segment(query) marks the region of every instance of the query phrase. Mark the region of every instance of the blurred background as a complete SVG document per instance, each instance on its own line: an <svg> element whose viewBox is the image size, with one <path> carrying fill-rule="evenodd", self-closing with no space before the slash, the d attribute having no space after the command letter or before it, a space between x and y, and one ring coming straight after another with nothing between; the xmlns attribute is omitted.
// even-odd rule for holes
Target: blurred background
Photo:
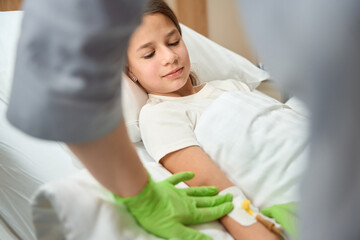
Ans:
<svg viewBox="0 0 360 240"><path fill-rule="evenodd" d="M186 25L201 34L228 49L244 57L257 66L260 61L246 34L243 24L242 17L238 11L239 9L235 0L163 0L166 1L176 14L180 22ZM282 93L274 83L269 81L264 81L257 89L278 100L283 101L288 97ZM9 11L21 9L22 0L0 0L0 11Z"/></svg>
<svg viewBox="0 0 360 240"><path fill-rule="evenodd" d="M235 0L165 0L174 11L181 22L214 41L223 46L241 55L256 65L258 64L258 60L254 51L245 33L241 18L239 15L237 6Z"/></svg>
<svg viewBox="0 0 360 240"><path fill-rule="evenodd" d="M258 64L257 58L246 36L242 23L241 18L238 14L235 0L165 0L174 11L182 23L190 27L196 31L225 47L243 56L253 63ZM22 0L0 0L0 11L8 11L21 9Z"/></svg>

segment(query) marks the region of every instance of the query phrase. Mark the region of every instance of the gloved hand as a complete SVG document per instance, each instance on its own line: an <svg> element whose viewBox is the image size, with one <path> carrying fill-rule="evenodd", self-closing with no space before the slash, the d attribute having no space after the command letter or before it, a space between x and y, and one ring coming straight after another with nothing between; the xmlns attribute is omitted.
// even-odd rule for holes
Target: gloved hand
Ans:
<svg viewBox="0 0 360 240"><path fill-rule="evenodd" d="M298 204L295 202L291 202L289 203L281 204L272 206L267 208L265 208L260 212L263 214L268 217L273 218L294 238L297 239L298 237Z"/></svg>
<svg viewBox="0 0 360 240"><path fill-rule="evenodd" d="M233 209L232 198L231 194L219 196L215 196L218 191L216 187L204 187L176 188L175 185L183 181L189 180L194 177L194 173L190 172L183 172L174 175L161 182L154 182L149 175L149 182L139 194L133 197L125 198L121 198L114 195L116 200L124 203L135 218L142 227L151 233L159 237L169 239L169 238L198 240L211 239L210 237L186 226L215 220L227 214Z"/></svg>

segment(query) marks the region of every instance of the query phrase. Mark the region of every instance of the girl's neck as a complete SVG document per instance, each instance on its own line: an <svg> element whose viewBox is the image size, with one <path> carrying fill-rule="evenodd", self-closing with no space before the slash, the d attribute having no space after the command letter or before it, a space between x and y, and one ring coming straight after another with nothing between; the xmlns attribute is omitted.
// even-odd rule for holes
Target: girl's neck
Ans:
<svg viewBox="0 0 360 240"><path fill-rule="evenodd" d="M190 77L189 77L184 86L179 89L176 91L170 93L156 94L155 92L155 95L159 95L173 97L183 97L195 94L196 93L203 87L201 86L194 87L191 82ZM201 88L198 88L199 87Z"/></svg>

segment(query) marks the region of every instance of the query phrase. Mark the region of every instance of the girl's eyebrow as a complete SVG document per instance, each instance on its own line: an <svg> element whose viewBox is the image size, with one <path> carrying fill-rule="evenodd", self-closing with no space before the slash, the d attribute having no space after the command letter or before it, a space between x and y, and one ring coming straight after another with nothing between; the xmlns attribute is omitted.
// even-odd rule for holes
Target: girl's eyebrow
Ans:
<svg viewBox="0 0 360 240"><path fill-rule="evenodd" d="M152 45L153 42L150 42L146 43L140 46L137 50L137 51L141 51L140 50L148 47ZM166 38L168 38L175 34L177 31L177 29L174 29L171 31L167 34L166 33Z"/></svg>
<svg viewBox="0 0 360 240"><path fill-rule="evenodd" d="M166 38L168 38L177 32L177 29L173 29L173 30L169 32L166 36Z"/></svg>
<svg viewBox="0 0 360 240"><path fill-rule="evenodd" d="M141 50L142 49L146 48L152 45L152 42L147 42L149 43L146 43L142 45L136 50L137 52Z"/></svg>

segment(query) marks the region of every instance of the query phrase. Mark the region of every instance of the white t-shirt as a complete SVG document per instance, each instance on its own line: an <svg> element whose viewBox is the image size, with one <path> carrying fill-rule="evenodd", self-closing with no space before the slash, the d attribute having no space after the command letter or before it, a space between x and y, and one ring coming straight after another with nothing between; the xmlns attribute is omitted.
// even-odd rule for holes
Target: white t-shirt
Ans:
<svg viewBox="0 0 360 240"><path fill-rule="evenodd" d="M198 92L192 95L181 97L172 97L149 94L149 99L147 103L142 109L140 113L139 121L141 136L146 149L153 158L158 162L167 154L187 147L199 144L194 133L194 129L204 110L217 98L224 92L235 91L245 91L250 92L250 88L244 83L230 79L228 80L218 80L209 82Z"/></svg>

